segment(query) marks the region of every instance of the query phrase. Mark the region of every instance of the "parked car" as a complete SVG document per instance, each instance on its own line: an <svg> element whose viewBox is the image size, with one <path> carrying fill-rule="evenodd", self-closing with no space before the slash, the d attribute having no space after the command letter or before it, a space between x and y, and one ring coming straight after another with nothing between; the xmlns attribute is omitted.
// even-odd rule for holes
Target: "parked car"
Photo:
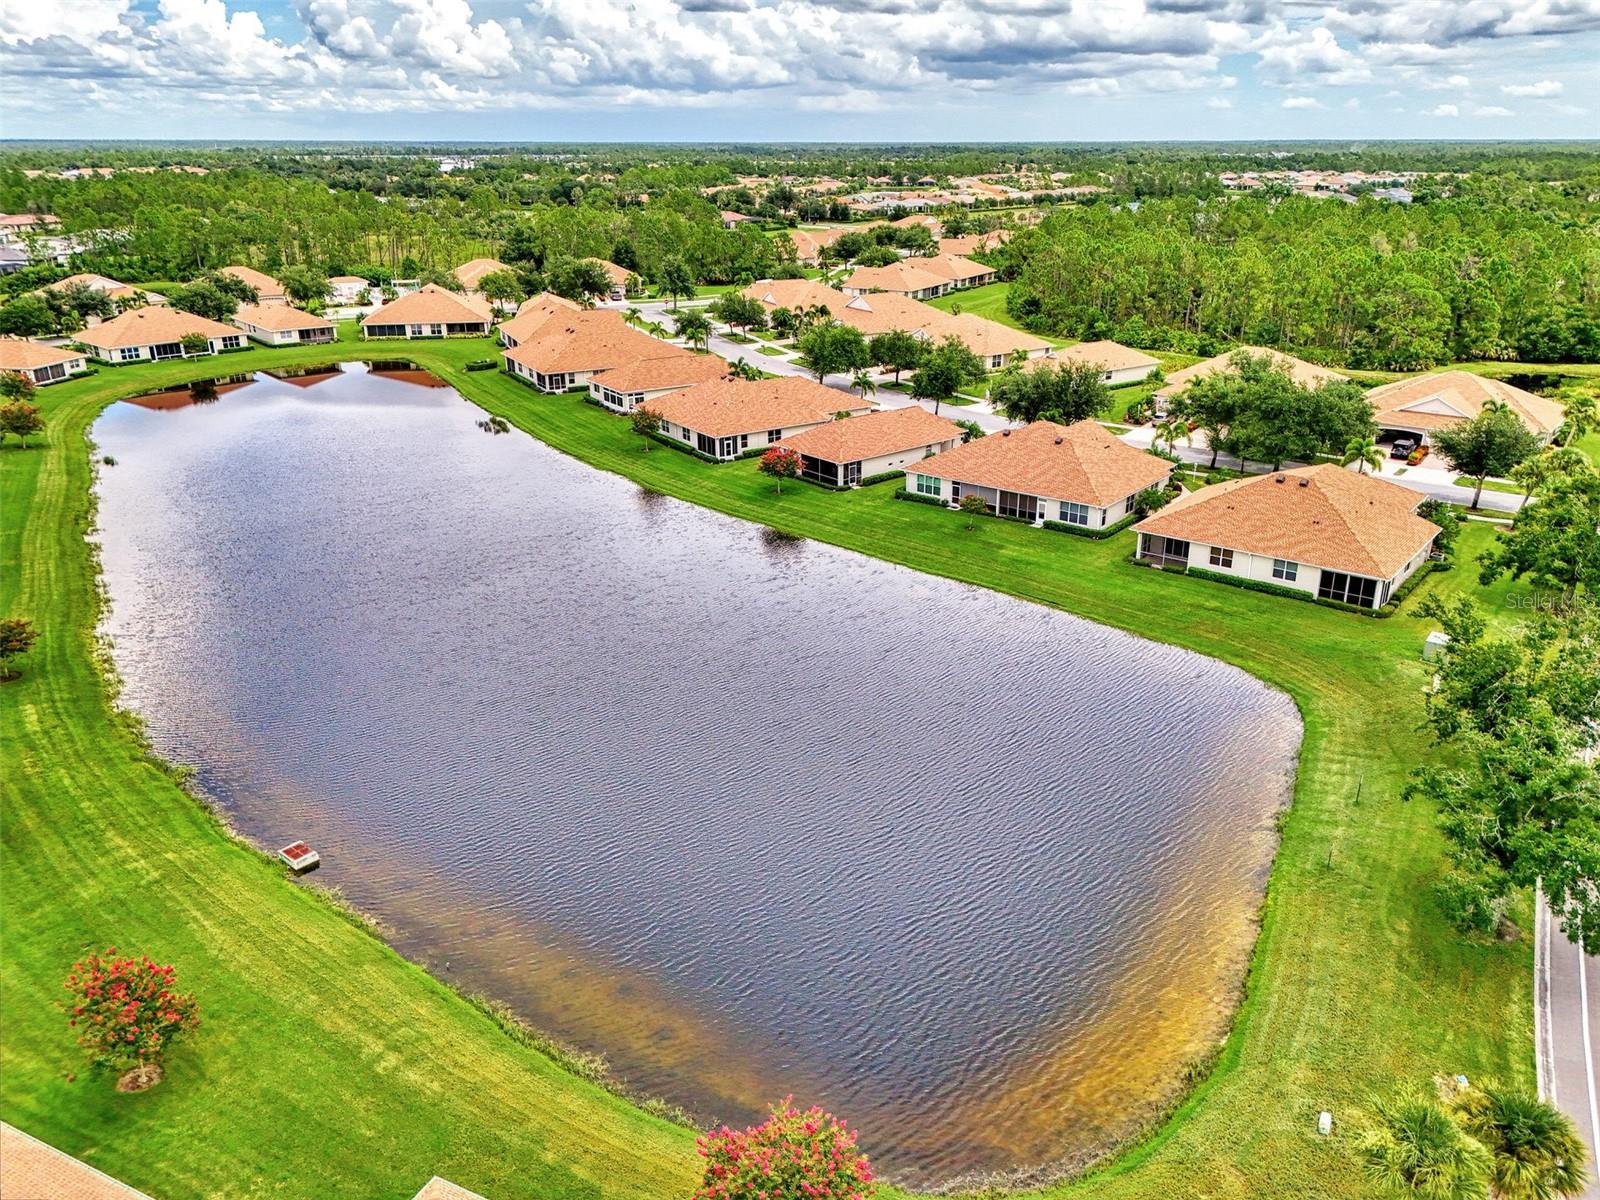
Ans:
<svg viewBox="0 0 1600 1200"><path fill-rule="evenodd" d="M1414 451L1419 448L1419 440L1413 437L1400 437L1395 440L1391 447L1390 458L1408 460Z"/></svg>

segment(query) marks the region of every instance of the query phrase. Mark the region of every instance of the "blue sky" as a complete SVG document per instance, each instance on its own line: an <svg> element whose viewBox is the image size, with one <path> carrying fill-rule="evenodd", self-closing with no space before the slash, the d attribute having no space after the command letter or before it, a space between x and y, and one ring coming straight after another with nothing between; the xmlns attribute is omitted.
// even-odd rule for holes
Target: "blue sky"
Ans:
<svg viewBox="0 0 1600 1200"><path fill-rule="evenodd" d="M46 0L0 0L0 131L11 137L496 139L501 140L1017 140L1600 137L1600 0L881 0L73 0L71 20Z"/></svg>

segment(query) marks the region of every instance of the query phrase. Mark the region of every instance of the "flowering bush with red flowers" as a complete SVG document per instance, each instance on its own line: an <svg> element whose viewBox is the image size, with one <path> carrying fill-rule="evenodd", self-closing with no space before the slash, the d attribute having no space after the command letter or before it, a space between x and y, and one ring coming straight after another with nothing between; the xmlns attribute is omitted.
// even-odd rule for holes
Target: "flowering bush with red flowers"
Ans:
<svg viewBox="0 0 1600 1200"><path fill-rule="evenodd" d="M724 1127L698 1138L698 1153L707 1161L703 1179L692 1200L863 1200L873 1194L872 1175L867 1157L857 1151L857 1135L829 1113L815 1106L803 1112L791 1107L791 1097L774 1107L765 1123L738 1131Z"/></svg>
<svg viewBox="0 0 1600 1200"><path fill-rule="evenodd" d="M74 964L63 986L73 997L66 1006L69 1025L77 1031L79 1044L88 1050L94 1065L120 1071L158 1065L173 1038L199 1024L199 1008L193 995L176 992L174 967L159 965L147 956L123 956L113 946L101 954L91 954Z"/></svg>

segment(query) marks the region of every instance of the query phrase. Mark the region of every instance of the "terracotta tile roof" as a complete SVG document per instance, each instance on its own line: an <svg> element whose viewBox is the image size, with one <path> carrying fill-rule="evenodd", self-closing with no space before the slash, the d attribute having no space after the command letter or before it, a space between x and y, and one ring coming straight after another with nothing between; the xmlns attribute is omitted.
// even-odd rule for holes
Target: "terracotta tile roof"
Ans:
<svg viewBox="0 0 1600 1200"><path fill-rule="evenodd" d="M1028 365L1032 369L1044 364L1058 365L1066 361L1099 364L1104 370L1113 371L1134 368L1153 368L1159 366L1159 359L1111 340L1101 340L1081 343L1053 350L1049 355L1030 360Z"/></svg>
<svg viewBox="0 0 1600 1200"><path fill-rule="evenodd" d="M32 370L42 367L84 359L84 353L71 351L13 336L0 336L0 371Z"/></svg>
<svg viewBox="0 0 1600 1200"><path fill-rule="evenodd" d="M785 439L782 444L804 455L837 463L853 462L934 445L962 437L964 431L953 421L930 413L919 405L914 404L901 408L880 410L820 425Z"/></svg>
<svg viewBox="0 0 1600 1200"><path fill-rule="evenodd" d="M604 269L614 288L625 288L628 281L636 273L607 260L596 258L590 258L585 261L597 263Z"/></svg>
<svg viewBox="0 0 1600 1200"><path fill-rule="evenodd" d="M904 294L916 291L942 288L950 281L950 277L919 265L912 265L922 260L905 260L898 263L880 267L858 267L845 282L846 287Z"/></svg>
<svg viewBox="0 0 1600 1200"><path fill-rule="evenodd" d="M497 271L510 270L509 265L492 258L477 258L457 266L452 272L462 287L470 291L476 290L484 276Z"/></svg>
<svg viewBox="0 0 1600 1200"><path fill-rule="evenodd" d="M541 292L536 296L522 302L518 308L515 316L503 322L497 327L519 343L528 340L551 318L582 311L582 307L574 302L548 292Z"/></svg>
<svg viewBox="0 0 1600 1200"><path fill-rule="evenodd" d="M892 330L914 333L932 328L950 320L949 314L908 296L887 292L881 292L846 298L843 308L832 307L832 314L837 320L856 328L869 337Z"/></svg>
<svg viewBox="0 0 1600 1200"><path fill-rule="evenodd" d="M794 310L820 305L827 307L835 316L850 299L841 292L809 279L761 281L746 287L741 294L746 297L758 300L770 310L779 307Z"/></svg>
<svg viewBox="0 0 1600 1200"><path fill-rule="evenodd" d="M1049 349L1051 345L1049 341L1035 335L970 313L949 316L926 328L930 338L936 342L950 336L956 336L977 355L985 357L1008 354L1019 350L1030 353Z"/></svg>
<svg viewBox="0 0 1600 1200"><path fill-rule="evenodd" d="M797 260L815 259L824 243L809 231L797 229L791 229L786 231L795 249Z"/></svg>
<svg viewBox="0 0 1600 1200"><path fill-rule="evenodd" d="M932 256L907 259L906 263L924 271L937 275L948 281L957 281L995 274L995 268L953 254L941 254Z"/></svg>
<svg viewBox="0 0 1600 1200"><path fill-rule="evenodd" d="M839 411L864 412L871 407L857 397L823 386L803 377L792 376L756 381L721 379L703 383L645 402L644 406L664 419L713 437L814 424L832 420Z"/></svg>
<svg viewBox="0 0 1600 1200"><path fill-rule="evenodd" d="M924 214L913 214L890 222L894 227L905 228L914 227L920 225L928 228L937 234L941 227L940 221L935 217Z"/></svg>
<svg viewBox="0 0 1600 1200"><path fill-rule="evenodd" d="M1166 383L1156 390L1155 395L1165 397L1177 394L1195 380L1218 372L1233 370L1232 356L1245 352L1253 357L1267 356L1276 366L1286 367L1295 382L1304 386L1314 387L1327 381L1348 379L1346 375L1332 369L1320 366L1270 348L1241 346L1198 363L1177 370L1168 375Z"/></svg>
<svg viewBox="0 0 1600 1200"><path fill-rule="evenodd" d="M240 323L247 323L269 331L299 330L331 330L333 326L331 321L311 313L283 304L269 305L240 305L233 320Z"/></svg>
<svg viewBox="0 0 1600 1200"><path fill-rule="evenodd" d="M376 326L441 323L450 324L488 323L493 318L490 306L479 298L460 295L434 284L427 284L417 291L397 298L363 319L363 327Z"/></svg>
<svg viewBox="0 0 1600 1200"><path fill-rule="evenodd" d="M198 333L210 338L241 335L237 328L167 306L149 306L125 312L109 320L83 330L72 336L78 342L104 349L176 342L189 333Z"/></svg>
<svg viewBox="0 0 1600 1200"><path fill-rule="evenodd" d="M413 1200L486 1200L479 1193L473 1192L440 1177L434 1175L413 1198Z"/></svg>
<svg viewBox="0 0 1600 1200"><path fill-rule="evenodd" d="M1498 401L1515 413L1531 431L1546 437L1554 433L1564 420L1563 408L1554 401L1501 381L1462 371L1429 374L1383 385L1368 392L1379 425L1429 430L1444 428L1479 416L1489 401Z"/></svg>
<svg viewBox="0 0 1600 1200"><path fill-rule="evenodd" d="M1391 578L1436 535L1438 528L1414 514L1423 494L1328 463L1208 486L1182 496L1135 527L1140 531L1382 579Z"/></svg>
<svg viewBox="0 0 1600 1200"><path fill-rule="evenodd" d="M22 1200L150 1200L145 1194L7 1124L0 1124L0 1196Z"/></svg>
<svg viewBox="0 0 1600 1200"><path fill-rule="evenodd" d="M551 320L540 326L532 338L502 352L506 358L544 375L604 370L626 366L647 359L684 354L685 350L629 327L615 310L592 310L567 314L566 320Z"/></svg>
<svg viewBox="0 0 1600 1200"><path fill-rule="evenodd" d="M728 374L728 363L718 356L683 350L660 343L670 352L607 369L598 376L596 382L619 393L633 393L683 387L724 377Z"/></svg>
<svg viewBox="0 0 1600 1200"><path fill-rule="evenodd" d="M36 291L55 290L77 284L85 286L97 291L109 293L116 289L124 289L128 286L116 280L102 275L90 273L79 273L46 285Z"/></svg>
<svg viewBox="0 0 1600 1200"><path fill-rule="evenodd" d="M230 276L243 282L256 289L261 298L274 297L281 297L285 294L282 282L264 273L248 267L239 265L230 265L220 269L219 274Z"/></svg>
<svg viewBox="0 0 1600 1200"><path fill-rule="evenodd" d="M989 233L941 238L938 243L940 254L964 256L997 248L1010 238L1009 230L996 230Z"/></svg>
<svg viewBox="0 0 1600 1200"><path fill-rule="evenodd" d="M916 472L942 478L1103 508L1166 479L1174 464L1125 444L1092 419L1065 426L1043 421L973 440L917 465Z"/></svg>
<svg viewBox="0 0 1600 1200"><path fill-rule="evenodd" d="M333 276L329 280L330 284L354 284L364 286L370 286L369 281L363 277L348 275Z"/></svg>

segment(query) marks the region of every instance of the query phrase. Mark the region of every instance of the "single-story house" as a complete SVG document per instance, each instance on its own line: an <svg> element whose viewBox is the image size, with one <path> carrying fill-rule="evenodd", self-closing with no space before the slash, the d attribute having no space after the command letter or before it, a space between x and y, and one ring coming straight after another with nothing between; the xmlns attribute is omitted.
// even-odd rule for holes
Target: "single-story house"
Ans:
<svg viewBox="0 0 1600 1200"><path fill-rule="evenodd" d="M1052 343L1035 335L971 313L941 315L942 319L925 327L924 332L929 341L936 342L952 336L957 338L982 360L987 369L998 370L1012 362L1018 354L1029 360L1048 354Z"/></svg>
<svg viewBox="0 0 1600 1200"><path fill-rule="evenodd" d="M751 220L748 216L729 210L721 210L720 215L723 227L730 230Z"/></svg>
<svg viewBox="0 0 1600 1200"><path fill-rule="evenodd" d="M879 267L858 267L840 286L845 295L854 296L877 292L896 294L919 300L935 298L953 289L953 281L946 275L923 267L921 259L906 259L899 262Z"/></svg>
<svg viewBox="0 0 1600 1200"><path fill-rule="evenodd" d="M282 283L273 277L249 267L240 265L230 265L220 269L219 274L232 277L256 289L259 304L288 304L288 298Z"/></svg>
<svg viewBox="0 0 1600 1200"><path fill-rule="evenodd" d="M955 422L931 413L916 404L900 408L880 410L828 422L787 438L780 444L801 454L802 476L832 486L857 486L864 479L895 470L907 470L922 459L955 448L965 434Z"/></svg>
<svg viewBox="0 0 1600 1200"><path fill-rule="evenodd" d="M14 336L0 336L0 374L19 374L38 386L62 380L87 369L86 357L83 352L60 348Z"/></svg>
<svg viewBox="0 0 1600 1200"><path fill-rule="evenodd" d="M1449 371L1405 379L1374 388L1366 394L1374 409L1374 419L1383 435L1410 434L1426 444L1437 431L1478 417L1490 402L1499 402L1515 414L1541 442L1548 443L1564 421L1564 409L1555 401L1498 380L1463 371Z"/></svg>
<svg viewBox="0 0 1600 1200"><path fill-rule="evenodd" d="M809 279L761 280L744 288L740 295L759 301L768 312L781 308L793 311L799 311L821 307L827 308L831 315L837 316L850 299L838 290Z"/></svg>
<svg viewBox="0 0 1600 1200"><path fill-rule="evenodd" d="M1175 464L1127 445L1092 419L1066 426L1040 421L976 439L907 468L907 490L956 505L965 495L979 494L990 513L1037 523L1048 519L1099 530L1132 514L1138 493L1166 482Z"/></svg>
<svg viewBox="0 0 1600 1200"><path fill-rule="evenodd" d="M666 352L656 357L644 358L599 372L588 379L589 395L603 406L615 412L630 413L640 405L685 387L722 378L728 374L727 362L716 355L700 354L660 342Z"/></svg>
<svg viewBox="0 0 1600 1200"><path fill-rule="evenodd" d="M1317 387L1326 382L1349 379L1342 373L1269 348L1250 346L1241 346L1198 363L1173 371L1153 395L1159 400L1176 396L1197 379L1222 371L1231 373L1234 369L1234 355L1246 354L1254 358L1265 356L1276 366L1287 370L1293 381L1305 387Z"/></svg>
<svg viewBox="0 0 1600 1200"><path fill-rule="evenodd" d="M999 247L1009 240L1010 234L1008 230L1001 229L986 233L969 234L956 237L946 237L938 240L938 250L941 255L967 257L975 253L990 251Z"/></svg>
<svg viewBox="0 0 1600 1200"><path fill-rule="evenodd" d="M997 271L993 268L958 255L938 254L931 256L914 258L906 260L921 269L947 278L951 290L958 290L990 283L996 278Z"/></svg>
<svg viewBox="0 0 1600 1200"><path fill-rule="evenodd" d="M588 384L593 375L650 359L685 354L682 348L649 336L627 325L620 313L614 310L591 310L571 313L563 320L549 320L528 339L501 351L509 371L544 392L557 393Z"/></svg>
<svg viewBox="0 0 1600 1200"><path fill-rule="evenodd" d="M501 345L508 348L530 339L548 320L558 316L563 317L583 311L582 306L572 301L549 292L543 292L522 302L513 317L499 324L497 328Z"/></svg>
<svg viewBox="0 0 1600 1200"><path fill-rule="evenodd" d="M1050 351L1048 355L1030 360L1029 368L1042 364L1060 365L1068 362L1091 363L1101 368L1103 383L1113 386L1137 382L1146 378L1161 365L1157 358L1110 340L1099 340L1080 343Z"/></svg>
<svg viewBox="0 0 1600 1200"><path fill-rule="evenodd" d="M350 275L342 275L329 278L329 300L338 305L356 305L362 293L375 291L372 284L366 278Z"/></svg>
<svg viewBox="0 0 1600 1200"><path fill-rule="evenodd" d="M596 258L591 258L585 261L597 263L605 272L610 282L609 300L618 301L626 299L628 282L635 277L636 273L607 260Z"/></svg>
<svg viewBox="0 0 1600 1200"><path fill-rule="evenodd" d="M476 292L484 277L494 272L512 270L508 265L493 258L476 258L454 268L453 275L467 292Z"/></svg>
<svg viewBox="0 0 1600 1200"><path fill-rule="evenodd" d="M661 433L717 460L734 460L747 450L775 445L803 431L834 420L841 411L853 414L870 411L871 405L850 394L830 389L807 378L793 376L751 381L727 378L697 384L647 402L643 407L661 417Z"/></svg>
<svg viewBox="0 0 1600 1200"><path fill-rule="evenodd" d="M332 321L286 304L261 304L257 305L241 305L232 319L251 339L269 346L327 342L335 340L336 332Z"/></svg>
<svg viewBox="0 0 1600 1200"><path fill-rule="evenodd" d="M1381 607L1430 554L1439 528L1416 514L1424 494L1331 464L1321 464L1216 484L1183 495L1138 524L1138 557L1155 565L1199 569L1294 589L1311 595L1372 608Z"/></svg>
<svg viewBox="0 0 1600 1200"><path fill-rule="evenodd" d="M167 306L147 306L129 310L74 335L76 341L88 347L89 357L115 364L189 357L180 343L185 336L198 333L207 339L207 353L243 348L246 335L235 327Z"/></svg>
<svg viewBox="0 0 1600 1200"><path fill-rule="evenodd" d="M490 306L479 298L455 293L434 284L427 284L384 305L361 321L363 336L367 338L408 338L470 336L482 336L488 334L493 318Z"/></svg>
<svg viewBox="0 0 1600 1200"><path fill-rule="evenodd" d="M939 218L928 214L913 214L889 222L892 226L900 228L909 228L919 226L927 228L937 239L942 231L942 224ZM930 178L918 181L919 186L932 186L936 181Z"/></svg>
<svg viewBox="0 0 1600 1200"><path fill-rule="evenodd" d="M35 290L40 292L79 285L104 294L119 306L134 297L147 304L167 304L167 298L161 294L133 287L99 274L87 273L73 275ZM97 323L101 318L91 316L90 323Z"/></svg>

